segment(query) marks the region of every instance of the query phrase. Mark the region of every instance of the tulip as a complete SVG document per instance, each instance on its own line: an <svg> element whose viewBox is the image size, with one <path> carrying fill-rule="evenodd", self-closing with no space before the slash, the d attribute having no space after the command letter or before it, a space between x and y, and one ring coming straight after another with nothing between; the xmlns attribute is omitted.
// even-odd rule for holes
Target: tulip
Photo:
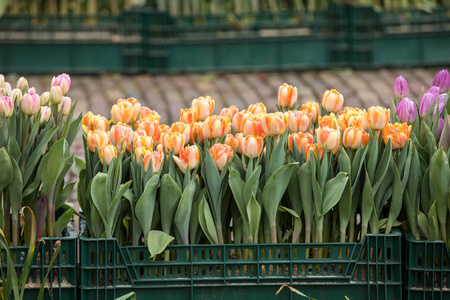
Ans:
<svg viewBox="0 0 450 300"><path fill-rule="evenodd" d="M83 117L81 126L84 133L87 134L89 130L93 130L100 129L98 130L108 131L108 122L105 118L100 115L93 115L93 113L89 111L84 117Z"/></svg>
<svg viewBox="0 0 450 300"><path fill-rule="evenodd" d="M140 165L143 157L144 157L148 154L153 152L152 148L147 147L143 146L139 146L141 147L136 147L134 150L134 159L135 159L137 164Z"/></svg>
<svg viewBox="0 0 450 300"><path fill-rule="evenodd" d="M196 114L196 117L198 121L203 121L208 117L212 115L214 108L215 103L213 99L209 96L205 96L207 97L200 97L192 101L191 108L193 108Z"/></svg>
<svg viewBox="0 0 450 300"><path fill-rule="evenodd" d="M281 107L285 107L290 108L294 106L298 99L298 95L297 88L287 84L288 83L285 83L279 87L278 94L278 103Z"/></svg>
<svg viewBox="0 0 450 300"><path fill-rule="evenodd" d="M59 86L61 89L63 95L66 95L71 85L71 80L69 75L64 73L57 76L58 77L53 77L52 81L51 82L51 86Z"/></svg>
<svg viewBox="0 0 450 300"><path fill-rule="evenodd" d="M195 110L191 108L186 108L188 109L181 109L180 112L180 122L184 123L189 124L193 123L197 121L196 116Z"/></svg>
<svg viewBox="0 0 450 300"><path fill-rule="evenodd" d="M140 115L139 118L142 119L146 118L148 116L152 116L158 118L159 121L161 117L160 116L156 111L149 109L151 108L141 106L139 114Z"/></svg>
<svg viewBox="0 0 450 300"><path fill-rule="evenodd" d="M238 149L239 145L239 140L231 134L227 134L226 138L225 139L224 144L228 145L234 150Z"/></svg>
<svg viewBox="0 0 450 300"><path fill-rule="evenodd" d="M277 113L263 114L260 118L263 130L265 134L265 135L272 136L281 135L286 131L288 123L288 119L286 115L280 112L275 112Z"/></svg>
<svg viewBox="0 0 450 300"><path fill-rule="evenodd" d="M28 93L24 95L21 103L21 107L23 112L28 115L37 115L40 110L40 98L38 94L31 92Z"/></svg>
<svg viewBox="0 0 450 300"><path fill-rule="evenodd" d="M439 87L440 92L446 92L450 90L450 76L448 70L442 69L444 70L439 71L434 78L433 82L433 86Z"/></svg>
<svg viewBox="0 0 450 300"><path fill-rule="evenodd" d="M312 122L314 123L318 120L319 112L319 104L316 102L307 102L303 104L302 105L300 109L302 111L307 111L311 113L312 115Z"/></svg>
<svg viewBox="0 0 450 300"><path fill-rule="evenodd" d="M50 101L53 105L57 105L61 103L62 101L63 94L61 88L58 86L52 86L50 92Z"/></svg>
<svg viewBox="0 0 450 300"><path fill-rule="evenodd" d="M173 158L175 162L184 174L189 166L189 170L193 170L199 165L200 161L200 153L199 148L195 145L192 146L189 146L181 149L180 154L179 152L179 157L175 156L173 156Z"/></svg>
<svg viewBox="0 0 450 300"><path fill-rule="evenodd" d="M109 132L109 136L111 143L112 144L116 147L119 152L123 153L131 143L133 139L133 131L131 127L123 123L118 123L120 124L114 125L112 126Z"/></svg>
<svg viewBox="0 0 450 300"><path fill-rule="evenodd" d="M394 94L397 99L401 99L407 96L408 92L408 84L406 80L403 76L398 76L395 81L394 86Z"/></svg>
<svg viewBox="0 0 450 300"><path fill-rule="evenodd" d="M47 106L50 100L50 92L47 91L42 94L41 93L40 100L41 106Z"/></svg>
<svg viewBox="0 0 450 300"><path fill-rule="evenodd" d="M113 105L111 109L111 114L113 123L117 123L121 122L124 123L131 124L135 123L137 119L140 112L140 108L141 108L140 104L137 100L133 98L127 99L119 99L117 104Z"/></svg>
<svg viewBox="0 0 450 300"><path fill-rule="evenodd" d="M90 151L94 153L97 149L101 149L104 146L108 145L110 142L108 135L105 131L100 130L96 130L92 131L90 130L87 135L87 144Z"/></svg>
<svg viewBox="0 0 450 300"><path fill-rule="evenodd" d="M344 130L349 127L352 126L358 127L364 130L368 127L367 126L366 113L359 110L346 110L345 114L343 109L340 114L337 120L341 130Z"/></svg>
<svg viewBox="0 0 450 300"><path fill-rule="evenodd" d="M440 118L439 121L438 136L440 137L442 133L444 125L444 119L442 118Z"/></svg>
<svg viewBox="0 0 450 300"><path fill-rule="evenodd" d="M22 93L23 92L16 88L12 90L10 94L10 97L13 102L19 104L21 103L23 97ZM42 104L41 105L42 107Z"/></svg>
<svg viewBox="0 0 450 300"><path fill-rule="evenodd" d="M48 122L52 114L52 111L50 107L45 106L41 106L40 111L40 125L42 125L47 122Z"/></svg>
<svg viewBox="0 0 450 300"><path fill-rule="evenodd" d="M192 124L191 125L190 138L190 142L193 143L204 141L203 128L203 122L196 122Z"/></svg>
<svg viewBox="0 0 450 300"><path fill-rule="evenodd" d="M244 153L242 151L242 141L244 137L245 136L241 133L237 133L235 136L236 140L237 138L238 144L237 153L240 154Z"/></svg>
<svg viewBox="0 0 450 300"><path fill-rule="evenodd" d="M343 135L343 146L346 148L357 150L362 143L365 147L368 144L369 140L369 134L359 127L351 126L347 128L346 128Z"/></svg>
<svg viewBox="0 0 450 300"><path fill-rule="evenodd" d="M428 89L425 93L431 93L433 95L433 99L435 99L439 96L440 92L440 91L439 87L433 86L432 87Z"/></svg>
<svg viewBox="0 0 450 300"><path fill-rule="evenodd" d="M92 118L95 115L90 111L84 115L81 124L81 126L84 133L87 134L90 129L87 127L89 127L89 123Z"/></svg>
<svg viewBox="0 0 450 300"><path fill-rule="evenodd" d="M260 117L253 115L249 115L243 120L242 127L242 132L244 136L251 135L262 136L264 135L264 131L262 125Z"/></svg>
<svg viewBox="0 0 450 300"><path fill-rule="evenodd" d="M20 77L17 83L16 88L17 88L21 91L27 91L29 86L28 83L27 79L24 77Z"/></svg>
<svg viewBox="0 0 450 300"><path fill-rule="evenodd" d="M216 143L209 150L215 162L217 169L220 171L224 168L227 163L231 162L234 153L233 150L230 146L224 144Z"/></svg>
<svg viewBox="0 0 450 300"><path fill-rule="evenodd" d="M14 104L13 100L10 97L4 96L0 98L0 115L4 115L7 119L8 118L13 115L14 109Z"/></svg>
<svg viewBox="0 0 450 300"><path fill-rule="evenodd" d="M220 116L225 116L229 118L231 120L233 120L234 115L239 112L237 107L234 105L231 106L226 108L223 108L221 112L220 111Z"/></svg>
<svg viewBox="0 0 450 300"><path fill-rule="evenodd" d="M2 74L0 74L0 87L4 87L3 86L5 82L5 76Z"/></svg>
<svg viewBox="0 0 450 300"><path fill-rule="evenodd" d="M392 149L396 149L403 148L406 142L410 137L411 127L412 126L405 123L393 123L395 124L388 123L382 132L382 137L385 143L387 144L387 143L390 138L392 145Z"/></svg>
<svg viewBox="0 0 450 300"><path fill-rule="evenodd" d="M390 116L390 109L386 109L382 107L378 106L373 106L368 109L366 114L367 116L367 121L370 128L374 130L381 130L388 124Z"/></svg>
<svg viewBox="0 0 450 300"><path fill-rule="evenodd" d="M171 134L172 132L171 127L168 126L164 124L161 124L163 125L159 125L156 129L156 132L154 136L155 140L160 143L161 143L161 137L163 133Z"/></svg>
<svg viewBox="0 0 450 300"><path fill-rule="evenodd" d="M313 138L312 134L308 133L298 132L300 133L293 133L288 136L288 145L291 152L293 152L293 146L292 148L293 142L294 142L300 152L302 152L306 153L306 146L313 143Z"/></svg>
<svg viewBox="0 0 450 300"><path fill-rule="evenodd" d="M11 85L7 82L6 81L1 89L0 87L1 92L1 96L9 96L11 92Z"/></svg>
<svg viewBox="0 0 450 300"><path fill-rule="evenodd" d="M235 113L232 120L232 125L236 132L238 133L242 132L243 124L244 119L250 115L252 114L244 109L243 111Z"/></svg>
<svg viewBox="0 0 450 300"><path fill-rule="evenodd" d="M254 158L258 157L261 153L262 149L263 151L264 143L263 138L259 136L249 135L244 137L243 137L240 144L242 149L242 153L248 157L250 158Z"/></svg>
<svg viewBox="0 0 450 300"><path fill-rule="evenodd" d="M185 138L184 134L178 133L174 133L170 134L166 133L162 133L160 140L160 142L163 146L166 153L168 154L172 152L173 152L174 155L178 155L185 144Z"/></svg>
<svg viewBox="0 0 450 300"><path fill-rule="evenodd" d="M134 149L141 147L146 147L152 149L153 149L154 141L153 137L142 135L135 134L133 140L132 144ZM130 148L129 146L128 151L131 152L131 147Z"/></svg>
<svg viewBox="0 0 450 300"><path fill-rule="evenodd" d="M102 164L106 164L106 166L109 166L113 158L117 157L118 151L116 147L111 144L109 144L100 148L99 155L100 160Z"/></svg>
<svg viewBox="0 0 450 300"><path fill-rule="evenodd" d="M335 114L339 112L342 108L344 101L344 96L334 89L331 90L328 90L324 92L322 99L322 105L326 110L328 112L334 112Z"/></svg>
<svg viewBox="0 0 450 300"><path fill-rule="evenodd" d="M335 129L339 129L340 127L337 119L334 113L330 113L330 115L327 115L323 117L319 116L319 127L329 127Z"/></svg>
<svg viewBox="0 0 450 300"><path fill-rule="evenodd" d="M229 118L227 117L218 116L214 115L207 118L206 119L203 123L203 137L206 138L211 139L215 139L220 137L227 133L230 122Z"/></svg>
<svg viewBox="0 0 450 300"><path fill-rule="evenodd" d="M436 99L436 103L433 117L435 117L436 112L438 106L439 111L439 115L442 115L443 111L445 107L446 102L448 95L447 93L441 93Z"/></svg>
<svg viewBox="0 0 450 300"><path fill-rule="evenodd" d="M316 143L312 144L307 144L305 147L305 157L307 161L310 161L311 157L311 153L313 153L316 157L316 158L320 160L322 159L324 154L324 150Z"/></svg>
<svg viewBox="0 0 450 300"><path fill-rule="evenodd" d="M164 153L162 152L149 152L151 153L147 153L144 157L144 169L146 173L150 164L150 160L153 163L151 163L153 174L154 174L158 173L162 166L164 161Z"/></svg>
<svg viewBox="0 0 450 300"><path fill-rule="evenodd" d="M289 127L292 132L306 132L310 127L312 124L312 113L305 110L301 110L299 111L294 111L290 114L289 115L288 124L289 122Z"/></svg>
<svg viewBox="0 0 450 300"><path fill-rule="evenodd" d="M27 92L29 93L30 92L37 93L35 87L30 87L32 88L29 88Z"/></svg>
<svg viewBox="0 0 450 300"><path fill-rule="evenodd" d="M247 111L254 115L258 115L262 113L266 113L266 108L264 104L260 102L260 103L255 104L251 104L248 108Z"/></svg>
<svg viewBox="0 0 450 300"><path fill-rule="evenodd" d="M171 131L172 133L177 132L181 133L185 135L185 139L186 143L189 141L190 137L190 124L188 124L180 122L174 122L171 127Z"/></svg>
<svg viewBox="0 0 450 300"><path fill-rule="evenodd" d="M336 154L340 148L341 139L340 138L340 132L338 129L334 129L327 127L320 127L316 129L317 145L318 143L319 147L333 152L333 154Z"/></svg>
<svg viewBox="0 0 450 300"><path fill-rule="evenodd" d="M397 116L398 116L401 122L405 122L409 124L415 123L414 122L417 116L417 107L415 102L410 99L405 97L397 104L396 108L397 112Z"/></svg>
<svg viewBox="0 0 450 300"><path fill-rule="evenodd" d="M423 95L419 105L419 113L420 117L424 117L427 113L429 110L435 99L434 95L431 93L424 93L424 95Z"/></svg>
<svg viewBox="0 0 450 300"><path fill-rule="evenodd" d="M71 109L71 98L69 97L64 96L61 103L59 104L58 105L58 111L62 111L62 115L65 116L69 114Z"/></svg>
<svg viewBox="0 0 450 300"><path fill-rule="evenodd" d="M158 118L152 116L148 116L143 119L137 121L134 128L144 130L147 134L149 136L156 136L158 127L160 126L160 122Z"/></svg>

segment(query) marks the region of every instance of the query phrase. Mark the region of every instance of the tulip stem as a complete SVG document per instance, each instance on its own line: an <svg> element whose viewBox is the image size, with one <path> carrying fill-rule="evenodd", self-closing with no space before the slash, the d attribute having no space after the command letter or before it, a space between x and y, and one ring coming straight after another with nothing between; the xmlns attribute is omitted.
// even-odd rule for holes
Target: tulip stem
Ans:
<svg viewBox="0 0 450 300"><path fill-rule="evenodd" d="M19 244L19 218L18 213L13 211L12 218L12 245L13 247L17 247Z"/></svg>
<svg viewBox="0 0 450 300"><path fill-rule="evenodd" d="M22 146L22 153L25 148L28 142L29 134L30 118L30 116L26 115L26 125L24 129L24 134Z"/></svg>
<svg viewBox="0 0 450 300"><path fill-rule="evenodd" d="M7 242L8 241L10 240L10 229L11 231L10 222L10 203L7 190L5 188L3 201L4 220L4 231Z"/></svg>

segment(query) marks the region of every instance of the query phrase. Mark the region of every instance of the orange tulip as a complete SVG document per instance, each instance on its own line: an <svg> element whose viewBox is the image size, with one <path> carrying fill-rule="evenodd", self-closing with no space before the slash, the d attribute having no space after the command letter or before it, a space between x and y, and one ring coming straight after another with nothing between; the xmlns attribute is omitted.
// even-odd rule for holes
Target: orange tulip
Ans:
<svg viewBox="0 0 450 300"><path fill-rule="evenodd" d="M136 122L136 130L143 130L146 132L147 136L155 136L156 134L157 129L160 124L159 118L150 115Z"/></svg>
<svg viewBox="0 0 450 300"><path fill-rule="evenodd" d="M105 162L107 166L109 166L113 158L117 157L118 151L116 147L111 144L109 144L101 147L99 153L99 157L102 164L105 164Z"/></svg>
<svg viewBox="0 0 450 300"><path fill-rule="evenodd" d="M233 150L236 150L239 146L239 140L231 134L227 134L226 138L225 139L225 144L230 146Z"/></svg>
<svg viewBox="0 0 450 300"><path fill-rule="evenodd" d="M243 111L235 113L232 120L232 125L237 133L238 133L242 132L243 124L244 119L250 115L252 114L244 109Z"/></svg>
<svg viewBox="0 0 450 300"><path fill-rule="evenodd" d="M195 145L191 146L189 146L180 150L179 157L175 156L172 156L175 162L181 170L184 174L189 166L189 170L193 170L199 165L200 159L200 153L199 148Z"/></svg>
<svg viewBox="0 0 450 300"><path fill-rule="evenodd" d="M334 129L327 127L320 127L316 129L316 133L317 143L321 149L327 149L327 151L332 151L334 155L335 154L336 154L340 147L340 132L338 129Z"/></svg>
<svg viewBox="0 0 450 300"><path fill-rule="evenodd" d="M144 159L144 169L146 173L147 171L151 161L152 170L154 174L158 173L163 164L164 160L164 153L162 152L150 152L145 154Z"/></svg>
<svg viewBox="0 0 450 300"><path fill-rule="evenodd" d="M263 130L265 134L266 135L270 136L281 135L285 132L287 128L288 122L287 114L284 114L280 112L275 112L277 113L263 114L262 114L260 118Z"/></svg>
<svg viewBox="0 0 450 300"><path fill-rule="evenodd" d="M237 138L238 144L237 153L240 154L244 153L242 151L242 142L244 135L241 133L237 133L235 136L236 140Z"/></svg>
<svg viewBox="0 0 450 300"><path fill-rule="evenodd" d="M330 115L327 115L323 117L319 116L319 127L329 127L335 129L339 129L339 126L338 121L334 113L330 113Z"/></svg>
<svg viewBox="0 0 450 300"><path fill-rule="evenodd" d="M306 132L310 126L312 122L312 113L309 112L305 110L303 111L299 110L301 111L293 111L293 112L289 114L289 127L292 132Z"/></svg>
<svg viewBox="0 0 450 300"><path fill-rule="evenodd" d="M157 126L156 131L154 137L157 142L161 143L161 137L163 133L171 134L172 132L171 128L168 126L164 124Z"/></svg>
<svg viewBox="0 0 450 300"><path fill-rule="evenodd" d="M197 120L199 121L203 121L208 117L212 115L214 109L215 103L213 99L209 96L205 96L207 97L200 97L192 101L191 108L193 108L196 114Z"/></svg>
<svg viewBox="0 0 450 300"><path fill-rule="evenodd" d="M294 106L297 101L298 97L298 95L297 88L287 84L288 83L285 83L279 87L278 94L278 102L281 107L286 107L290 108Z"/></svg>
<svg viewBox="0 0 450 300"><path fill-rule="evenodd" d="M195 110L192 108L189 108L185 109L181 109L180 112L180 122L184 123L189 124L193 123L197 121Z"/></svg>
<svg viewBox="0 0 450 300"><path fill-rule="evenodd" d="M174 133L170 134L166 133L162 133L160 140L160 142L163 146L166 153L168 154L172 152L173 152L174 155L178 155L185 144L185 138L184 134L178 133Z"/></svg>
<svg viewBox="0 0 450 300"><path fill-rule="evenodd" d="M204 141L203 130L203 122L196 122L192 124L191 123L190 142L193 143Z"/></svg>
<svg viewBox="0 0 450 300"><path fill-rule="evenodd" d="M302 150L306 155L306 146L313 143L313 138L312 134L300 132L301 133L293 133L288 136L288 145L291 152L293 152L293 146L292 148L293 141L301 154Z"/></svg>
<svg viewBox="0 0 450 300"><path fill-rule="evenodd" d="M154 141L153 137L148 136L136 135L135 134L133 141L133 148L135 149L139 147L147 147L151 149L153 149ZM129 146L128 151L131 152L131 147L130 148Z"/></svg>
<svg viewBox="0 0 450 300"><path fill-rule="evenodd" d="M141 105L137 100L133 98L127 99L119 99L116 104L112 106L111 111L112 121L116 124L120 122L124 123L131 124L135 123L140 112Z"/></svg>
<svg viewBox="0 0 450 300"><path fill-rule="evenodd" d="M213 139L214 139L218 138L222 136L226 133L228 133L228 126L230 123L230 121L228 117L218 116L214 115L209 117L204 121L203 126L203 134L204 138Z"/></svg>
<svg viewBox="0 0 450 300"><path fill-rule="evenodd" d="M101 130L96 130L92 131L90 130L87 135L87 141L88 147L90 151L95 153L95 151L110 143L108 135L105 131Z"/></svg>
<svg viewBox="0 0 450 300"><path fill-rule="evenodd" d="M354 150L358 149L361 144L365 146L368 144L369 140L369 134L362 129L358 127L352 126L346 128L343 134L343 146Z"/></svg>
<svg viewBox="0 0 450 300"><path fill-rule="evenodd" d="M87 134L90 130L94 131L95 129L102 130L106 132L108 131L108 122L105 118L100 115L95 115L91 112L90 111L83 117L81 126L84 133Z"/></svg>
<svg viewBox="0 0 450 300"><path fill-rule="evenodd" d="M160 116L156 111L150 109L150 108L142 106L140 109L140 114L139 119L143 119L147 117L148 116L150 116L158 118L159 121L161 117Z"/></svg>
<svg viewBox="0 0 450 300"><path fill-rule="evenodd" d="M386 109L382 107L378 106L371 106L367 111L367 120L369 127L373 129L374 130L381 130L388 124L390 116L390 109Z"/></svg>
<svg viewBox="0 0 450 300"><path fill-rule="evenodd" d="M303 104L302 105L300 109L302 111L306 111L312 114L312 121L314 124L317 120L319 115L319 104L316 102L307 102Z"/></svg>
<svg viewBox="0 0 450 300"><path fill-rule="evenodd" d="M387 143L390 138L392 145L392 149L396 149L403 148L407 140L409 140L412 127L406 123L393 123L395 124L388 123L384 128L382 132L382 137L385 143L387 144Z"/></svg>
<svg viewBox="0 0 450 300"><path fill-rule="evenodd" d="M220 116L225 116L229 118L231 120L233 120L234 115L237 113L238 113L238 108L234 105L231 106L226 108L223 108L221 112L220 111Z"/></svg>
<svg viewBox="0 0 450 300"><path fill-rule="evenodd" d="M217 169L221 171L225 166L227 163L231 162L234 153L232 148L229 146L224 144L216 143L209 150L215 162Z"/></svg>
<svg viewBox="0 0 450 300"><path fill-rule="evenodd" d="M185 135L185 139L186 143L189 141L190 137L190 133L191 129L190 128L190 124L188 124L180 122L174 122L171 127L171 131L172 133L177 132L181 133Z"/></svg>
<svg viewBox="0 0 450 300"><path fill-rule="evenodd" d="M134 157L136 161L137 164L140 165L142 160L142 158L146 156L146 154L151 153L153 152L151 148L143 146L139 146L134 149Z"/></svg>
<svg viewBox="0 0 450 300"><path fill-rule="evenodd" d="M243 120L242 125L242 132L244 136L251 135L259 136L263 136L264 132L261 121L260 116L250 115Z"/></svg>
<svg viewBox="0 0 450 300"><path fill-rule="evenodd" d="M311 153L313 153L316 157L316 158L320 160L322 159L324 154L324 150L316 143L312 144L307 144L305 147L305 157L307 161L310 161L311 157Z"/></svg>
<svg viewBox="0 0 450 300"><path fill-rule="evenodd" d="M123 153L132 142L133 138L133 131L131 127L131 126L121 123L116 124L118 125L113 125L110 131L109 132L109 136L111 143L112 144L116 147L119 152Z"/></svg>
<svg viewBox="0 0 450 300"><path fill-rule="evenodd" d="M364 112L358 109L355 109L347 107L339 114L338 121L338 122L342 130L344 130L349 127L352 126L358 127L364 130L367 128L367 124L365 114Z"/></svg>
<svg viewBox="0 0 450 300"><path fill-rule="evenodd" d="M262 137L251 135L249 135L242 138L241 145L242 149L242 153L248 157L252 158L256 158L260 155L262 150L263 150L264 142Z"/></svg>
<svg viewBox="0 0 450 300"><path fill-rule="evenodd" d="M337 113L341 110L343 105L344 100L344 96L334 89L330 90L328 90L324 92L322 99L322 105L325 109L326 111L331 112Z"/></svg>
<svg viewBox="0 0 450 300"><path fill-rule="evenodd" d="M254 115L257 115L262 113L266 113L266 108L264 104L260 102L260 103L255 104L251 104L248 108L247 110Z"/></svg>
<svg viewBox="0 0 450 300"><path fill-rule="evenodd" d="M345 114L357 114L361 115L362 114L362 110L358 108L347 106L345 107L344 107L340 113L340 115Z"/></svg>

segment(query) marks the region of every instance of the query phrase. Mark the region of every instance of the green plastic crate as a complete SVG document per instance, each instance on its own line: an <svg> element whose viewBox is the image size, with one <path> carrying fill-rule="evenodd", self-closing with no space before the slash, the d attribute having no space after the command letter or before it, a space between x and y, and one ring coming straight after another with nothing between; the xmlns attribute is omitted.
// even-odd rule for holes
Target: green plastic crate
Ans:
<svg viewBox="0 0 450 300"><path fill-rule="evenodd" d="M389 235L367 235L363 243L286 244L232 245L209 245L175 246L169 247L171 257L169 261L163 261L161 256L153 262L146 246L119 246L116 239L90 239L85 236L80 236L80 259L81 299L113 299L132 291L136 292L139 299L183 299L266 299L274 297L276 292L282 284L287 284L314 298L321 299L345 299L345 295L351 299L402 299L401 262L401 234L396 232ZM328 254L328 258L308 258L312 248L317 248ZM285 289L278 295L276 299L291 299L299 296ZM253 251L254 258L245 260L237 258L245 250Z"/></svg>
<svg viewBox="0 0 450 300"><path fill-rule="evenodd" d="M37 299L39 292L42 280L48 269L48 265L53 254L53 247L56 241L60 240L61 244L60 251L57 258L52 266L52 270L45 285L44 292L44 299L56 299L73 300L77 299L77 235L72 230L67 237L53 238L45 238L39 242L36 248L25 291L24 299ZM23 246L21 247L11 247L12 256L16 267L16 271L19 275L23 268L28 251L28 247ZM6 266L4 248L1 255L2 268L6 271Z"/></svg>
<svg viewBox="0 0 450 300"><path fill-rule="evenodd" d="M405 261L404 266L404 282L405 298L413 300L418 299L426 299L441 300L450 299L450 284L449 280L450 272L450 254L447 247L443 241L431 241L423 240L417 241L411 235L405 234L404 239L403 256Z"/></svg>

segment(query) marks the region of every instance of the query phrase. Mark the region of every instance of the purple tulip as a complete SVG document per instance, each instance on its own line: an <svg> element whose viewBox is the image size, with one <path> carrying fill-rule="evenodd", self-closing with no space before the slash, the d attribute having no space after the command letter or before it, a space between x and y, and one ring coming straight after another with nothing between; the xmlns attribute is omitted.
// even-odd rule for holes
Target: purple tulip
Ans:
<svg viewBox="0 0 450 300"><path fill-rule="evenodd" d="M420 117L424 117L427 113L431 106L435 98L433 94L426 92L423 96L420 102L419 107L419 113Z"/></svg>
<svg viewBox="0 0 450 300"><path fill-rule="evenodd" d="M440 107L439 108L439 115L442 115L442 113L445 107L445 102L447 97L447 93L442 93L444 94L440 94L436 99L436 106ZM435 116L436 112L436 107L435 109L433 118Z"/></svg>
<svg viewBox="0 0 450 300"><path fill-rule="evenodd" d="M410 99L405 97L398 103L396 107L397 115L401 121L410 124L414 122L417 116L417 107L415 103L415 102Z"/></svg>
<svg viewBox="0 0 450 300"><path fill-rule="evenodd" d="M439 71L434 78L433 82L433 86L439 87L440 91L443 92L447 92L450 88L450 76L448 70L446 70L442 69L444 70Z"/></svg>
<svg viewBox="0 0 450 300"><path fill-rule="evenodd" d="M403 76L398 76L395 81L394 86L394 93L397 99L401 99L407 96L408 92L408 84L406 80Z"/></svg>
<svg viewBox="0 0 450 300"><path fill-rule="evenodd" d="M444 125L444 121L443 118L440 118L439 123L438 136L440 137L443 130Z"/></svg>
<svg viewBox="0 0 450 300"><path fill-rule="evenodd" d="M433 95L433 99L437 98L439 95L439 91L440 91L439 87L435 86L432 86L432 87L428 89L425 93L431 93Z"/></svg>

